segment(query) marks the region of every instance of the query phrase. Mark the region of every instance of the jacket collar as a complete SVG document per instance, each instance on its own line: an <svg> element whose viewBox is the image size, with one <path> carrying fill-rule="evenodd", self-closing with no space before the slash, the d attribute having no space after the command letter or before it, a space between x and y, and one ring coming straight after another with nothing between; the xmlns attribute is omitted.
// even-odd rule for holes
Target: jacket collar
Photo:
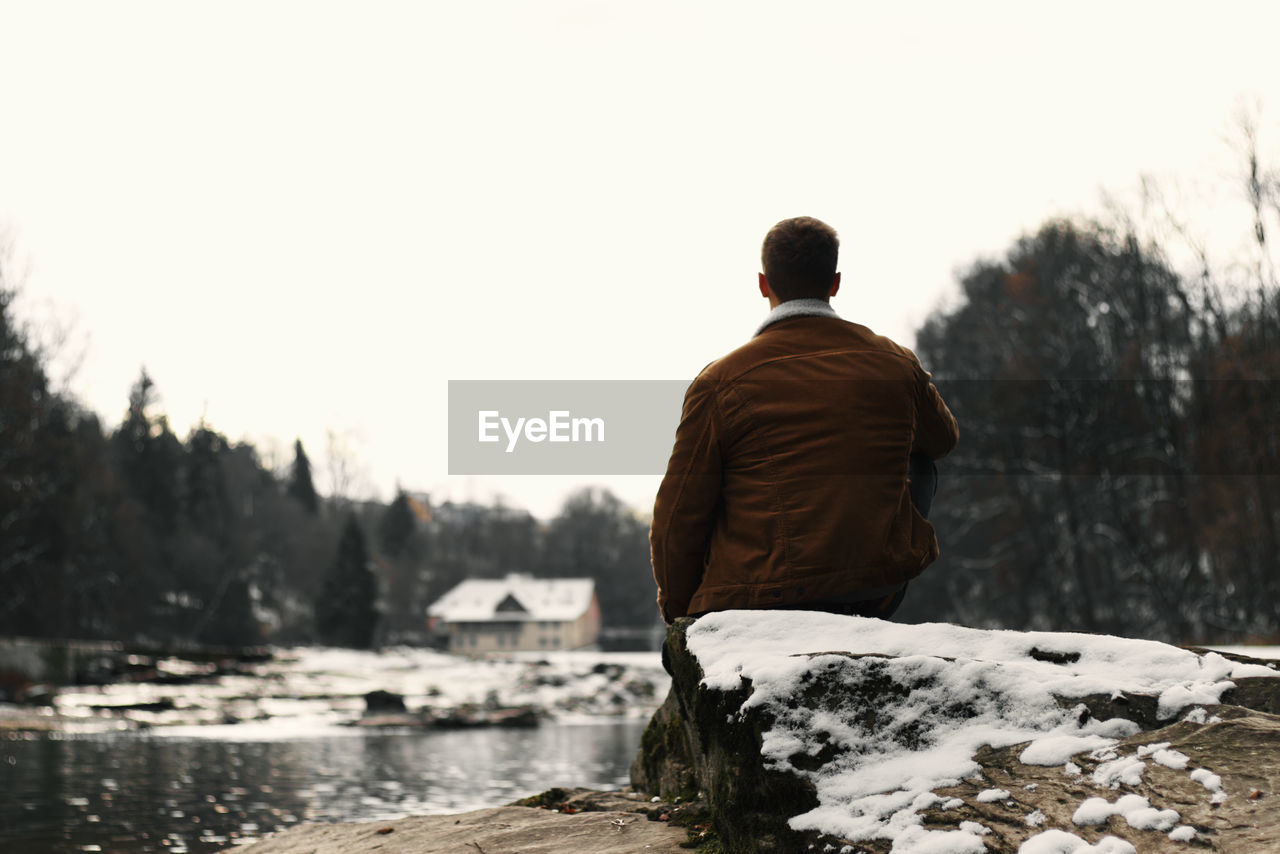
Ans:
<svg viewBox="0 0 1280 854"><path fill-rule="evenodd" d="M754 333L753 337L757 336L769 326L782 320L802 316L840 317L826 300L811 298L800 298L783 302L773 309Z"/></svg>

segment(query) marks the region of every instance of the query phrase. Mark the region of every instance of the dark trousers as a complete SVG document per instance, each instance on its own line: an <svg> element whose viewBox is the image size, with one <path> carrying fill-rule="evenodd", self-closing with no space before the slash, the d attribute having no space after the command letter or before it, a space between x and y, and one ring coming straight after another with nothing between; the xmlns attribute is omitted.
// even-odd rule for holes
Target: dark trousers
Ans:
<svg viewBox="0 0 1280 854"><path fill-rule="evenodd" d="M912 454L909 459L909 492L911 500L922 517L928 518L934 496L937 490L938 479L936 463L923 454Z"/></svg>

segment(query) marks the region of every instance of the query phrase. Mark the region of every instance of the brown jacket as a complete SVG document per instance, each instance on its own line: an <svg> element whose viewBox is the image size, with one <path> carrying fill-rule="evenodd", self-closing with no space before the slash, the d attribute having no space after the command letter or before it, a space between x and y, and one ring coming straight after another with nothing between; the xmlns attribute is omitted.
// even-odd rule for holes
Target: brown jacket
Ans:
<svg viewBox="0 0 1280 854"><path fill-rule="evenodd" d="M939 554L934 529L913 507L907 489L908 456L917 451L937 460L958 442L958 425L912 352L856 324L828 316L802 316L776 321L745 345L705 368L688 388L668 470L658 492L650 534L651 558L664 620L716 609L784 607L898 585L920 574Z"/></svg>

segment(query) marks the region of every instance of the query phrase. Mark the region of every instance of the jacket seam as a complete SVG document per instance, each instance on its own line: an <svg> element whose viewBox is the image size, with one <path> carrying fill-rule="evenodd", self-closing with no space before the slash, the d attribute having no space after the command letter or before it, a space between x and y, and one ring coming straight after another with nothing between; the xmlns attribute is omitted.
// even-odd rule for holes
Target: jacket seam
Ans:
<svg viewBox="0 0 1280 854"><path fill-rule="evenodd" d="M720 384L727 385L736 382L751 372L772 364L788 361L854 353L874 353L886 355L907 363L911 368L919 368L918 363L906 355L893 352L889 350L871 347L858 347L856 348L841 348L797 354L790 354L771 357L754 362L733 375L719 380Z"/></svg>

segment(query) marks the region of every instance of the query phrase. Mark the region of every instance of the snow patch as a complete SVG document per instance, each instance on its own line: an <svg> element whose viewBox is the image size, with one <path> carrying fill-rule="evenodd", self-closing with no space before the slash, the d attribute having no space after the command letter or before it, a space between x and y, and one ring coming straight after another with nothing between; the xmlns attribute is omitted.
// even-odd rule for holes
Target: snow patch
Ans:
<svg viewBox="0 0 1280 854"><path fill-rule="evenodd" d="M1170 686L1159 694L1157 708L1157 716L1162 719L1173 717L1184 707L1194 704L1219 704L1222 692L1237 686L1230 679L1211 683L1199 682L1188 682ZM1266 675L1275 676L1275 672L1268 670Z"/></svg>
<svg viewBox="0 0 1280 854"><path fill-rule="evenodd" d="M1178 751L1169 749L1169 742L1146 745L1139 748L1136 754L1140 757L1149 757L1156 763L1175 770L1185 770L1190 758Z"/></svg>
<svg viewBox="0 0 1280 854"><path fill-rule="evenodd" d="M1053 735L1034 740L1020 754L1019 761L1026 765L1050 766L1062 764L1068 761L1071 756L1104 747L1112 743L1111 739L1098 735L1077 736L1073 735Z"/></svg>
<svg viewBox="0 0 1280 854"><path fill-rule="evenodd" d="M1090 797L1080 804L1074 813L1072 819L1073 823L1083 826L1099 825L1105 823L1114 812L1112 805L1104 799L1099 797Z"/></svg>
<svg viewBox="0 0 1280 854"><path fill-rule="evenodd" d="M1119 787L1122 783L1132 786L1138 785L1141 781L1141 776L1146 767L1145 763L1135 757L1119 757L1110 761L1104 762L1095 769L1092 775L1092 780L1099 785L1114 789Z"/></svg>
<svg viewBox="0 0 1280 854"><path fill-rule="evenodd" d="M1194 781L1199 783L1211 792L1222 792L1222 784L1220 776L1215 774L1204 768L1196 768L1190 774L1190 778Z"/></svg>
<svg viewBox="0 0 1280 854"><path fill-rule="evenodd" d="M912 854L986 854L987 848L980 835L964 830L942 831L930 831L917 826L911 826L903 830L898 836L894 845L894 851L912 852Z"/></svg>
<svg viewBox="0 0 1280 854"><path fill-rule="evenodd" d="M1095 845L1091 845L1083 839L1069 832L1053 829L1028 838L1018 849L1018 854L1138 854L1132 844L1112 836L1105 836Z"/></svg>

